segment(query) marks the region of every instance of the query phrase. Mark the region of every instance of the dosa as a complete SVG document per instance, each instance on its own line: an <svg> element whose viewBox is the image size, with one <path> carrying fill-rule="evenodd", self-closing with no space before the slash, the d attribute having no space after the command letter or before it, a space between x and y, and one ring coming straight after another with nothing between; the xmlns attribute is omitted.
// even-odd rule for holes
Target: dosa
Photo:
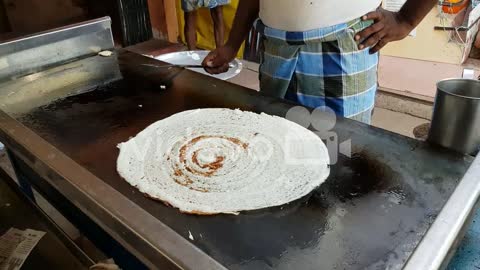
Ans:
<svg viewBox="0 0 480 270"><path fill-rule="evenodd" d="M282 205L303 197L322 184L329 175L329 158L326 146L318 136L304 127L280 117L228 109L199 109L179 113L154 123L126 142L119 144L120 153L117 162L117 170L124 179L150 198L157 199L186 213L205 215L224 213L236 214L242 211L253 210Z"/></svg>

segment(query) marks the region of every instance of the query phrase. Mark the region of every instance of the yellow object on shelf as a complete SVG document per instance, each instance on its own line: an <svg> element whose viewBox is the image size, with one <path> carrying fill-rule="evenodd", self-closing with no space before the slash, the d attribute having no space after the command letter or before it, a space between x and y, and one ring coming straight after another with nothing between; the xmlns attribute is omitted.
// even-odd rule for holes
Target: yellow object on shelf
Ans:
<svg viewBox="0 0 480 270"><path fill-rule="evenodd" d="M468 6L469 0L443 0L442 2L441 0L442 6L442 11L445 13L452 14L456 14Z"/></svg>
<svg viewBox="0 0 480 270"><path fill-rule="evenodd" d="M215 41L214 37L213 24L210 13L209 9L203 8L198 10L197 19L197 47L204 49L211 50L215 48ZM225 5L223 9L224 13L225 28L226 39L232 27L232 26L239 0L231 0L231 3L229 5ZM181 8L181 0L177 0L177 15L179 26L181 40L185 43L184 29L185 23L183 10ZM239 58L243 58L244 45L242 45L237 56Z"/></svg>

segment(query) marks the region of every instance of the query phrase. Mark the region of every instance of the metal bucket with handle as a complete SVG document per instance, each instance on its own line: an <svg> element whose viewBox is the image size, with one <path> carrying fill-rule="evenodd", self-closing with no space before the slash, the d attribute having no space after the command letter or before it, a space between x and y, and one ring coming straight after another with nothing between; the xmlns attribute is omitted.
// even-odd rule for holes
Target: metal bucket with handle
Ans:
<svg viewBox="0 0 480 270"><path fill-rule="evenodd" d="M434 108L432 122L429 134L428 140L433 143L465 154L476 155L480 147L480 81L471 79L448 79L437 83L437 93Z"/></svg>

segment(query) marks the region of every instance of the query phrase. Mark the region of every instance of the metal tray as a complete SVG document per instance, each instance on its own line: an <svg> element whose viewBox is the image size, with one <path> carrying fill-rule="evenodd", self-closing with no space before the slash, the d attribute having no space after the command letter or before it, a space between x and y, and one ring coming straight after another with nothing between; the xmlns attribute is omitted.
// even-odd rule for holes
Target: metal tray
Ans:
<svg viewBox="0 0 480 270"><path fill-rule="evenodd" d="M201 65L204 58L208 55L209 51L204 51L199 50L195 51L186 51L170 53L158 56L155 59L172 64L179 65ZM213 75L208 73L203 69L199 68L189 68L190 70L219 79L223 80L227 80L232 78L236 76L243 70L243 65L237 58L230 63L230 68L227 72L220 74Z"/></svg>

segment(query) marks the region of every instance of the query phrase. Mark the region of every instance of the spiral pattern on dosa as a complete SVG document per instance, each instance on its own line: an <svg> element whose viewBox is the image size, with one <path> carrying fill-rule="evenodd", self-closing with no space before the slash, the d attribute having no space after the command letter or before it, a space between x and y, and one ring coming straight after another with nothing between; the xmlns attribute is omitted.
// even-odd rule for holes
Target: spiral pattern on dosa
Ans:
<svg viewBox="0 0 480 270"><path fill-rule="evenodd" d="M119 144L120 152L117 162L117 171L128 182L150 197L162 201L187 213L204 214L233 213L281 205L303 197L321 184L329 174L327 149L319 137L301 126L280 117L226 109L201 109L179 113L153 124L127 142Z"/></svg>

